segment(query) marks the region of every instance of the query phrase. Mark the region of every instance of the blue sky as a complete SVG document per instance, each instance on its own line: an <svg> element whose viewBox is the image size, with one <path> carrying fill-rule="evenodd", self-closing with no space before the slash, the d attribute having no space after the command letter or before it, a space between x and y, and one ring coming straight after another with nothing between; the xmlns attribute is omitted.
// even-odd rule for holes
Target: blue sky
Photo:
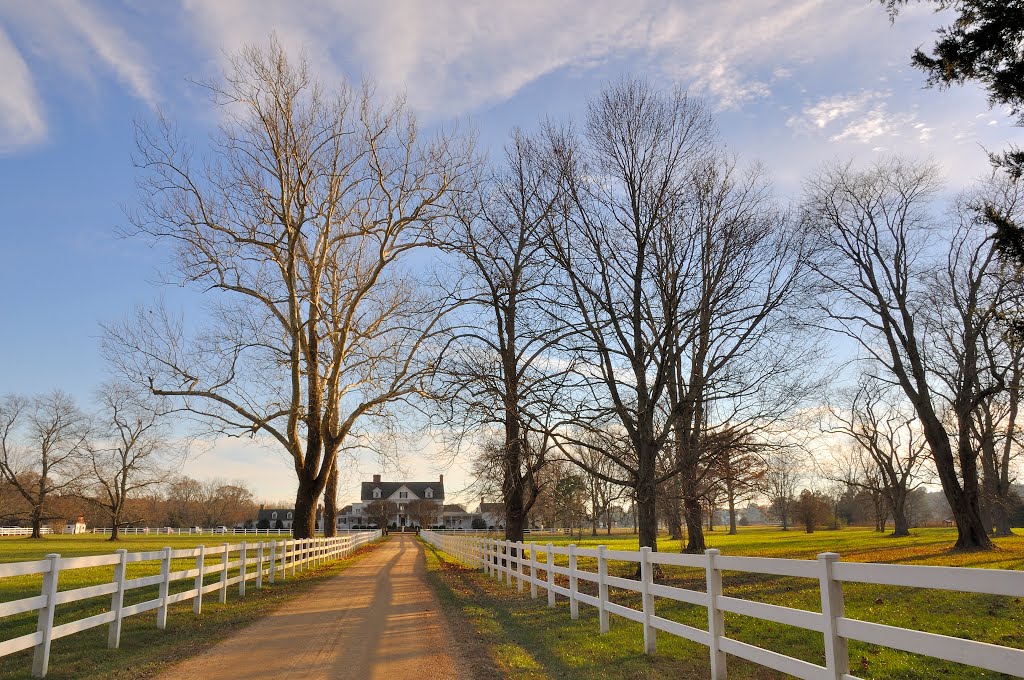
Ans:
<svg viewBox="0 0 1024 680"><path fill-rule="evenodd" d="M909 67L911 49L931 42L934 29L949 20L925 6L910 6L892 26L882 6L867 0L783 0L481 3L308 1L300 4L233 0L163 2L40 2L0 3L0 184L4 210L0 256L0 393L66 389L87 405L92 388L106 377L98 349L99 322L119 319L133 306L162 295L173 304L192 310L197 294L157 284L167 254L140 241L117 237L124 209L133 206L132 120L150 120L161 110L199 141L218 116L194 81L217 76L228 55L246 43L264 43L273 31L290 51L306 51L314 73L324 81L372 76L383 94L404 92L425 127L459 121L477 128L483 148L498 149L512 126L533 127L542 116L564 119L581 114L587 96L622 74L641 74L658 85L684 84L714 108L724 141L745 161L760 161L769 169L784 200L798 196L801 180L821 162L895 152L933 158L943 168L951 192L987 171L983 148L998 149L1023 136L1003 110L991 110L977 87L927 91L922 74ZM229 441L190 462L187 472L202 477L246 478L262 497L288 498L295 488L283 455ZM437 471L414 453L406 459L409 474L432 479ZM374 469L368 462L346 480L345 494ZM453 491L463 483L464 473L458 465L446 476Z"/></svg>

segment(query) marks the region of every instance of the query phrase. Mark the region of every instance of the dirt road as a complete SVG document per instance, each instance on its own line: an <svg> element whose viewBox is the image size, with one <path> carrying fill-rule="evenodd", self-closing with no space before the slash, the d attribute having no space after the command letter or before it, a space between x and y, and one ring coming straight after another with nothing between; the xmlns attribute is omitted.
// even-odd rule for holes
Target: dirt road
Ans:
<svg viewBox="0 0 1024 680"><path fill-rule="evenodd" d="M207 651L169 669L159 677L163 680L190 678L214 680L241 678L274 678L388 680L420 676L443 680L469 677L445 628L431 588L426 584L423 547L412 535L396 535L351 567L243 631L227 639Z"/></svg>

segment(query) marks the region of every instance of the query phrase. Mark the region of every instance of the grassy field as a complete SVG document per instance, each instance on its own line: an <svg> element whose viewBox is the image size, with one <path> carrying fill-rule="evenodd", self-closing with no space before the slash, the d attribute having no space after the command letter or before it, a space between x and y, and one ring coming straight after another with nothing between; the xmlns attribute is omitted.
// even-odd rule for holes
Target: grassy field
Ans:
<svg viewBox="0 0 1024 680"><path fill-rule="evenodd" d="M257 592L253 581L248 581L245 598L238 598L237 584L229 589L227 605L218 604L215 592L204 595L202 615L193 616L191 600L170 606L166 630L155 629L155 610L124 619L120 650L106 649L107 626L102 626L52 642L49 679L147 678L156 674L167 665L206 648L340 571L373 548L371 543L349 559L302 572L271 585L265 579L263 589ZM112 544L102 536L84 535L76 536L52 536L37 540L7 537L0 538L0 563L38 559L52 552L67 557L103 554L122 548L131 552L159 550L166 546L178 549L201 545L239 544L242 536L130 536ZM61 591L112 581L113 566L62 571L58 584ZM56 625L103 612L109 607L110 595L56 607ZM41 575L0 579L0 603L40 594ZM29 613L0 619L0 642L35 631L37 613ZM30 677L31 649L0 659L0 680ZM158 561L128 564L127 579L160 573ZM125 595L125 606L153 598L158 594L156 586L128 591ZM195 567L195 559L172 560L172 571ZM193 580L172 582L171 594L193 588ZM219 574L206 575L204 583L219 581ZM206 559L206 565L221 563L218 555ZM229 576L238 575L236 569L229 572ZM251 545L255 537L246 538Z"/></svg>
<svg viewBox="0 0 1024 680"><path fill-rule="evenodd" d="M611 634L599 636L596 610L582 604L578 622L570 620L567 603L560 597L557 609L546 608L543 592L537 602L475 571L464 569L442 554L430 551L431 579L447 609L471 625L489 649L489 658L506 678L656 678L707 677L708 653L706 647L659 632L657 656L643 656L641 626L613 616ZM821 552L838 552L847 561L1024 569L1024 537L997 539L998 550L986 553L950 554L955 529L920 529L911 538L895 539L863 529L806 533L769 528L747 528L735 537L715 532L709 541L724 554L804 559L811 559ZM846 613L855 618L1024 649L1024 606L1015 598L845 583ZM855 642L850 643L851 671L860 677L922 680L936 678L996 678L1002 675ZM823 641L818 633L726 613L727 636L818 664L823 662ZM725 572L725 595L820 612L818 582L814 580ZM635 550L638 544L634 535L567 537L535 534L528 537L542 547L547 542L585 546L607 545L610 549ZM706 630L706 609L658 598L656 605L659 615ZM660 583L704 591L704 575L701 570L665 567ZM729 657L729 677L767 679L787 676ZM640 609L639 596L613 588L609 596L616 602ZM627 576L636 565L609 562L612 575ZM679 541L658 540L661 551L679 551ZM581 568L596 572L595 560L578 559ZM579 587L585 592L597 590L582 579Z"/></svg>

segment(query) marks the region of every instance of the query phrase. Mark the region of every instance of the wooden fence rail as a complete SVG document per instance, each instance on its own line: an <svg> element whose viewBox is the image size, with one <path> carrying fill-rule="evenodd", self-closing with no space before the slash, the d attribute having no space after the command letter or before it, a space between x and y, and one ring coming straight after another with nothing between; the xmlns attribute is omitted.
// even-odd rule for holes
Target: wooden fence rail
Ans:
<svg viewBox="0 0 1024 680"><path fill-rule="evenodd" d="M1024 598L1024 572L990 569L839 562L837 553L821 553L815 561L805 560L725 556L712 548L701 555L652 552L649 547L636 551L609 550L604 546L593 548L503 541L489 538L423 531L421 536L441 551L510 585L514 579L520 592L529 583L531 597L538 598L538 588L546 589L549 606L555 606L556 594L569 599L571 618L576 619L580 602L599 609L600 633L608 632L608 614L613 614L642 624L645 653L656 653L655 630L660 630L709 647L712 680L726 680L728 654L805 680L857 680L850 670L848 640L855 640L1024 678L1024 650L848 618L844 614L843 583L860 583L968 592ZM824 636L825 666L812 663L726 637L724 626L724 613L739 614L814 631ZM722 571L777 575L810 579L819 581L821 613L726 596L722 591ZM658 584L653 580L654 565L669 565L704 570L706 592ZM697 605L707 609L708 630L694 627L656 615L657 597ZM608 561L633 562L639 566L640 580L608 576ZM609 601L608 587L639 593L642 609L635 609ZM597 559L597 573L579 569L577 563L579 556ZM597 584L597 597L578 591L580 579ZM555 565L555 555L567 558L568 566ZM568 588L555 582L558 575L568 580Z"/></svg>
<svg viewBox="0 0 1024 680"><path fill-rule="evenodd" d="M302 569L349 556L358 547L380 537L381 531L368 531L330 538L277 540L180 549L164 548L158 551L128 553L124 548L113 554L66 558L51 553L41 560L0 564L0 578L42 574L42 587L39 595L12 601L0 602L0 619L38 610L38 621L35 632L10 639L0 639L0 658L33 647L32 676L44 678L48 670L50 647L53 640L102 625L109 625L108 648L119 648L122 620L127 617L156 610L156 627L162 629L166 628L169 605L192 599L195 614L201 613L203 595L216 592L219 602L226 603L229 588L237 583L239 597L245 596L246 581L254 580L258 590L268 578L270 583ZM56 606L108 595L112 597L109 611L54 626ZM59 576L69 570L113 566L113 581L62 591L58 590ZM126 576L128 564L159 561L159 574L130 579ZM125 592L158 585L157 598L125 606ZM195 559L195 568L171 571L172 559ZM183 592L171 593L171 584L180 580L192 583L194 587ZM204 584L204 576L217 575L217 580ZM218 562L205 562L211 556L220 558ZM230 570L237 570L238 574L229 578Z"/></svg>

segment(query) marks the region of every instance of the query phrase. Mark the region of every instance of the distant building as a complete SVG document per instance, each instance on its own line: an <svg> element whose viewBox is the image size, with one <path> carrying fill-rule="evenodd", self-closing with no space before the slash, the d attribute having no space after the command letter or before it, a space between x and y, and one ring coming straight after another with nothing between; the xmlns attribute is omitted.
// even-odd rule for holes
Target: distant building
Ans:
<svg viewBox="0 0 1024 680"><path fill-rule="evenodd" d="M396 512L388 521L389 525L393 524L398 527L416 526L416 519L410 516L408 507L411 502L419 499L436 503L439 517L443 517L445 491L443 475L436 481L383 481L380 474L374 475L372 481L362 482L360 502L347 506L339 513L338 529L346 529L367 526L374 522L368 515L366 511L367 506L376 501L389 501L395 504Z"/></svg>
<svg viewBox="0 0 1024 680"><path fill-rule="evenodd" d="M256 519L256 527L266 529L278 529L291 530L294 522L294 508L267 508L261 504ZM316 515L316 524L318 530L322 530L322 508L318 508Z"/></svg>
<svg viewBox="0 0 1024 680"><path fill-rule="evenodd" d="M485 523L488 529L505 529L505 503L486 503L481 501L477 512L481 517Z"/></svg>
<svg viewBox="0 0 1024 680"><path fill-rule="evenodd" d="M466 511L463 505L456 504L447 504L443 506L442 519L442 523L445 529L458 530L469 530L473 528L473 520L481 517L480 513L471 513Z"/></svg>

